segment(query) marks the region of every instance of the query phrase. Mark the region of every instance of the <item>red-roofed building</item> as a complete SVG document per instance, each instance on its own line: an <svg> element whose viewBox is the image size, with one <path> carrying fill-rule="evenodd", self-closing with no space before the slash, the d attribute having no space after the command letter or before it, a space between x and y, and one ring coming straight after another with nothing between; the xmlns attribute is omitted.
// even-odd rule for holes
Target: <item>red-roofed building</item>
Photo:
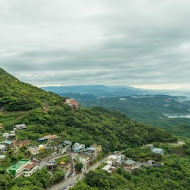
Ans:
<svg viewBox="0 0 190 190"><path fill-rule="evenodd" d="M38 162L31 162L25 166L23 170L23 173L24 177L29 177L30 176L37 171L38 168L37 163Z"/></svg>
<svg viewBox="0 0 190 190"><path fill-rule="evenodd" d="M76 100L72 99L66 99L65 104L66 104L72 107L73 108L77 109L79 106L79 104Z"/></svg>
<svg viewBox="0 0 190 190"><path fill-rule="evenodd" d="M27 140L17 141L15 140L13 144L14 148L22 148L24 146L28 146L31 142L31 140Z"/></svg>

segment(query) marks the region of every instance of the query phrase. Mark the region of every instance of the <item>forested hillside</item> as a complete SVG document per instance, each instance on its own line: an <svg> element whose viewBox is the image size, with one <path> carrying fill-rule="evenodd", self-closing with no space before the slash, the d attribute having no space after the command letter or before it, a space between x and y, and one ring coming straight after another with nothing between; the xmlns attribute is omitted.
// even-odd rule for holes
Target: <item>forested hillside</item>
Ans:
<svg viewBox="0 0 190 190"><path fill-rule="evenodd" d="M86 108L81 108L73 110L63 102L64 98L58 96L52 93L46 92L31 85L23 83L18 80L1 69L0 77L1 79L1 98L0 105L5 111L0 112L0 122L5 126L4 130L11 129L14 124L19 123L24 123L28 126L26 131L21 131L18 135L19 139L35 139L43 134L56 133L65 138L75 141L79 141L88 144L96 142L102 145L107 150L115 150L130 146L139 145L154 141L172 141L176 139L166 131L148 126L139 124L129 119L123 114L102 108L94 108L90 109ZM48 106L49 112L45 113L42 107L44 105ZM4 112L7 111L11 111L13 110L19 110L23 112ZM32 109L30 111L24 112L23 111L28 109Z"/></svg>
<svg viewBox="0 0 190 190"><path fill-rule="evenodd" d="M1 68L0 69L0 109L3 109L7 111L22 110L30 110L38 107L50 105L60 105L64 99L65 98L61 98L57 95L52 93L48 93L38 88L26 83L24 83L20 81L16 78L9 74Z"/></svg>
<svg viewBox="0 0 190 190"><path fill-rule="evenodd" d="M177 114L181 115L190 114L190 102L187 98L178 96L158 95L153 95L127 96L123 97L119 96L115 97L102 97L93 95L85 94L76 94L69 93L60 95L67 97L71 97L79 101L82 106L91 108L95 106L107 108L111 110L115 110L125 114L130 118L136 121L147 125L151 125L157 127L163 128L172 133L179 136L186 137L190 137L190 118L169 118L164 114L173 115Z"/></svg>
<svg viewBox="0 0 190 190"><path fill-rule="evenodd" d="M101 166L98 170L91 171L85 175L85 178L76 185L72 190L188 190L190 185L190 179L189 181L190 173L190 161L189 163L190 155L190 151L189 144L190 146L190 141L186 141L186 144L181 146L171 146L164 144L159 144L165 151L164 155L156 155L152 154L149 149L135 148L129 148L124 152L125 156L132 158L138 162L142 162L152 158L155 160L158 160L164 163L164 166L144 167L139 170L135 170L131 172L126 171L123 167L118 167L114 172L110 174L105 171L101 170ZM179 154L179 149L183 154Z"/></svg>
<svg viewBox="0 0 190 190"><path fill-rule="evenodd" d="M135 122L130 119L125 115L121 113L103 108L86 108L80 107L77 109L73 109L64 103L65 98L64 98L52 93L46 92L31 85L23 83L1 69L0 75L1 95L0 103L1 107L0 116L0 122L3 127L0 132L0 139L3 133L11 131L15 124L26 123L27 129L23 130L18 130L16 136L17 140L32 140L33 142L38 138L50 134L56 134L59 138L61 143L64 140L70 140L73 142L77 142L84 143L87 147L94 143L94 142L102 146L104 153L112 152L116 150L123 150L130 147L140 147L144 144L155 142L159 143L177 141L177 138L164 130L155 128L147 125L143 125ZM3 190L15 190L19 189L26 190L41 190L46 188L58 180L62 179L62 174L60 178L59 177L59 171L53 175L57 175L56 180L52 182L51 176L46 169L39 170L39 171L30 177L26 178L20 177L13 179L10 174L7 174L6 169L13 164L26 157L27 156L23 153L15 155L10 152L9 151L4 165L0 165L0 187ZM122 183L128 182L125 179ZM45 106L46 112L44 109Z"/></svg>

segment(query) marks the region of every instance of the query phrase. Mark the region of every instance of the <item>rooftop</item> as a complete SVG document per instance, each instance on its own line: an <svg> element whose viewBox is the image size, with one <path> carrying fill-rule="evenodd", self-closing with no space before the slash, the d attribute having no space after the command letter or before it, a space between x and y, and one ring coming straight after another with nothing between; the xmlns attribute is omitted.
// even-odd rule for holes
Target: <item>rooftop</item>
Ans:
<svg viewBox="0 0 190 190"><path fill-rule="evenodd" d="M107 158L110 159L115 159L115 161L118 157L115 155L111 155Z"/></svg>
<svg viewBox="0 0 190 190"><path fill-rule="evenodd" d="M30 161L31 160L20 160L20 161L15 164L15 165L12 166L7 170L12 171L16 171L17 170L24 165Z"/></svg>
<svg viewBox="0 0 190 190"><path fill-rule="evenodd" d="M0 155L0 160L5 158L7 156L3 155Z"/></svg>
<svg viewBox="0 0 190 190"><path fill-rule="evenodd" d="M108 171L111 167L111 165L107 165L103 167L102 170Z"/></svg>
<svg viewBox="0 0 190 190"><path fill-rule="evenodd" d="M156 153L161 153L159 154L163 153L163 149L159 148L153 148L152 151Z"/></svg>
<svg viewBox="0 0 190 190"><path fill-rule="evenodd" d="M8 144L9 145L13 143L13 141L7 140L0 142L0 144Z"/></svg>
<svg viewBox="0 0 190 190"><path fill-rule="evenodd" d="M26 125L24 124L16 124L15 127L26 127Z"/></svg>
<svg viewBox="0 0 190 190"><path fill-rule="evenodd" d="M68 144L72 144L72 142L68 140L64 140L66 141L63 141L63 143Z"/></svg>
<svg viewBox="0 0 190 190"><path fill-rule="evenodd" d="M41 137L43 138L39 138L36 140L40 141L44 141L50 139L46 137Z"/></svg>
<svg viewBox="0 0 190 190"><path fill-rule="evenodd" d="M135 164L136 162L132 160L126 160L125 163L129 165Z"/></svg>
<svg viewBox="0 0 190 190"><path fill-rule="evenodd" d="M15 143L16 147L18 145L25 145L31 143L31 140L24 140L20 141L16 141Z"/></svg>
<svg viewBox="0 0 190 190"><path fill-rule="evenodd" d="M88 147L87 150L92 151L96 151L96 149L91 147Z"/></svg>
<svg viewBox="0 0 190 190"><path fill-rule="evenodd" d="M4 145L0 145L0 149L3 149L7 147Z"/></svg>
<svg viewBox="0 0 190 190"><path fill-rule="evenodd" d="M29 170L30 170L36 166L38 164L35 162L31 162L25 166L24 169Z"/></svg>

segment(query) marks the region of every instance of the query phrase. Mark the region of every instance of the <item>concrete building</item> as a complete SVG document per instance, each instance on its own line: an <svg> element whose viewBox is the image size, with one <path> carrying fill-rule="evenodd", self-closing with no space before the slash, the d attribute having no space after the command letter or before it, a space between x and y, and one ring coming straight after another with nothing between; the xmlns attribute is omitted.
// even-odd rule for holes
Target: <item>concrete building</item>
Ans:
<svg viewBox="0 0 190 190"><path fill-rule="evenodd" d="M22 130L26 129L26 125L24 124L18 124L16 125L15 126L16 130Z"/></svg>
<svg viewBox="0 0 190 190"><path fill-rule="evenodd" d="M37 162L31 162L25 166L23 172L22 172L24 177L29 177L30 176L37 171L38 167Z"/></svg>
<svg viewBox="0 0 190 190"><path fill-rule="evenodd" d="M3 135L3 138L7 138L5 139L9 138L10 134L8 133L3 133L2 137Z"/></svg>
<svg viewBox="0 0 190 190"><path fill-rule="evenodd" d="M95 159L97 156L97 150L94 148L88 147L90 148L87 148L84 152L84 154L88 155L91 159Z"/></svg>
<svg viewBox="0 0 190 190"><path fill-rule="evenodd" d="M10 138L15 138L16 136L16 135L15 131L10 131L10 135L9 133Z"/></svg>
<svg viewBox="0 0 190 190"><path fill-rule="evenodd" d="M85 146L86 145L82 144L76 142L72 147L72 151L76 153L80 152L84 150L85 150Z"/></svg>
<svg viewBox="0 0 190 190"><path fill-rule="evenodd" d="M11 147L13 145L13 141L11 140L6 140L1 142L0 143L1 144L3 144L7 147Z"/></svg>
<svg viewBox="0 0 190 190"><path fill-rule="evenodd" d="M37 142L41 144L46 144L44 143L50 142L56 139L58 137L55 135L48 135L41 138L39 138L38 137Z"/></svg>
<svg viewBox="0 0 190 190"><path fill-rule="evenodd" d="M136 162L132 160L128 160L130 159L126 160L124 163L124 166L128 167L128 168L136 166Z"/></svg>
<svg viewBox="0 0 190 190"><path fill-rule="evenodd" d="M164 151L163 149L159 148L152 148L151 151L155 153L163 155Z"/></svg>
<svg viewBox="0 0 190 190"><path fill-rule="evenodd" d="M100 154L102 151L102 146L101 145L97 145L95 142L94 144L89 147L91 148L95 148L97 152L97 154Z"/></svg>
<svg viewBox="0 0 190 190"><path fill-rule="evenodd" d="M29 148L28 146L28 151L32 152L30 153L34 155L41 153L39 151L39 147L34 147L30 146Z"/></svg>
<svg viewBox="0 0 190 190"><path fill-rule="evenodd" d="M102 170L107 171L111 168L111 165L107 165L103 167Z"/></svg>
<svg viewBox="0 0 190 190"><path fill-rule="evenodd" d="M3 153L7 151L7 147L5 145L1 144L0 145L0 152Z"/></svg>
<svg viewBox="0 0 190 190"><path fill-rule="evenodd" d="M68 140L66 140L61 143L65 146L71 146L72 144L72 142Z"/></svg>
<svg viewBox="0 0 190 190"><path fill-rule="evenodd" d="M15 140L13 143L14 148L18 148L18 149L23 147L24 146L28 146L31 142L31 140L25 140L19 141Z"/></svg>
<svg viewBox="0 0 190 190"><path fill-rule="evenodd" d="M23 176L26 177L30 176L35 172L37 171L38 167L36 162L32 162L29 160L21 160L14 165L9 168L8 167L8 172L12 174L15 177Z"/></svg>

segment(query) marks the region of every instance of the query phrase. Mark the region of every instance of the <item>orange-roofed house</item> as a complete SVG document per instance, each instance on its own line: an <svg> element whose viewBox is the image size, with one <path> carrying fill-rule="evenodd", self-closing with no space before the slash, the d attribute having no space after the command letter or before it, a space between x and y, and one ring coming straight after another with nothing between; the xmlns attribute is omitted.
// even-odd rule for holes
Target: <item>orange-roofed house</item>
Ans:
<svg viewBox="0 0 190 190"><path fill-rule="evenodd" d="M31 140L25 140L17 141L15 140L13 144L14 146L14 148L22 148L24 146L28 146L31 142Z"/></svg>
<svg viewBox="0 0 190 190"><path fill-rule="evenodd" d="M21 148L24 146L28 146L31 142L31 140L25 140L19 141L15 140L13 143L14 149L15 147L15 152L16 152Z"/></svg>
<svg viewBox="0 0 190 190"><path fill-rule="evenodd" d="M43 138L46 138L50 140L54 140L58 137L55 135L48 135Z"/></svg>
<svg viewBox="0 0 190 190"><path fill-rule="evenodd" d="M79 108L79 104L76 100L72 99L66 99L65 104L69 105L71 107L76 109Z"/></svg>

